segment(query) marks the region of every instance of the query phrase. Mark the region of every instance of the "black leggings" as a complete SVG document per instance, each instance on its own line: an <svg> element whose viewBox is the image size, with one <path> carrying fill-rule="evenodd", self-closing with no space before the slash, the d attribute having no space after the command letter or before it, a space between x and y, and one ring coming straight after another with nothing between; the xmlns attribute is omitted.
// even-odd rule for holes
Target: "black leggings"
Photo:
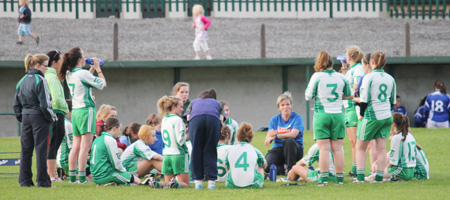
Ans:
<svg viewBox="0 0 450 200"><path fill-rule="evenodd" d="M286 138L284 142L282 147L272 148L274 149L269 150L265 157L267 162L267 166L265 170L266 173L269 173L271 164L275 164L277 167L277 174L284 174L285 172L284 166L286 163L288 172L296 163L299 160L303 157L303 150L302 145L298 143L292 138Z"/></svg>
<svg viewBox="0 0 450 200"><path fill-rule="evenodd" d="M64 115L60 113L58 113L56 114L57 118L57 121L53 122L52 125L52 130L51 128L52 133L50 141L48 153L48 158L46 159L56 159L57 153L58 150L60 146L65 135L65 122Z"/></svg>

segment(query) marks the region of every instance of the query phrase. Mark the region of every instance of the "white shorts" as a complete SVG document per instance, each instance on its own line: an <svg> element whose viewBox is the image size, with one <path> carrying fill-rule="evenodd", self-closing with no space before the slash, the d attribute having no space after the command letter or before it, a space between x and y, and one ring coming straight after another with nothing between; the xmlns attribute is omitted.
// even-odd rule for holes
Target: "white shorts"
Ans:
<svg viewBox="0 0 450 200"><path fill-rule="evenodd" d="M427 124L427 128L449 128L449 124L448 120L447 122L436 122L429 119L428 118Z"/></svg>
<svg viewBox="0 0 450 200"><path fill-rule="evenodd" d="M202 31L204 32L197 34L193 43L194 50L197 51L201 51L199 50L203 49L203 51L208 51L209 49L207 42L208 38L208 34L207 31Z"/></svg>

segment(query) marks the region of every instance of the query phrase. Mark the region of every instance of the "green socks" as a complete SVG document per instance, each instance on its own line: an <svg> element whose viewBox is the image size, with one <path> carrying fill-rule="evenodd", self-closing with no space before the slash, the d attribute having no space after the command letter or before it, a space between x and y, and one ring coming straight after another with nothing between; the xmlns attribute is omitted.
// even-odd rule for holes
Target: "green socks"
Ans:
<svg viewBox="0 0 450 200"><path fill-rule="evenodd" d="M380 170L377 170L375 178L375 181L379 181L377 182L382 181L383 181L384 171Z"/></svg>
<svg viewBox="0 0 450 200"><path fill-rule="evenodd" d="M352 162L352 167L351 172L355 174L357 173L357 171L356 162Z"/></svg>
<svg viewBox="0 0 450 200"><path fill-rule="evenodd" d="M336 173L336 183L341 183L339 182L343 183L344 177L344 173Z"/></svg>
<svg viewBox="0 0 450 200"><path fill-rule="evenodd" d="M321 172L319 176L320 176L320 180L323 184L323 182L328 182L329 174L328 172Z"/></svg>
<svg viewBox="0 0 450 200"><path fill-rule="evenodd" d="M357 180L360 181L364 181L365 172L365 168L361 168L363 169L357 169L357 174L356 172L357 176Z"/></svg>
<svg viewBox="0 0 450 200"><path fill-rule="evenodd" d="M82 183L86 182L86 172L84 171L79 171L79 182Z"/></svg>
<svg viewBox="0 0 450 200"><path fill-rule="evenodd" d="M76 174L76 170L69 170L69 181L73 183L75 183L77 180Z"/></svg>

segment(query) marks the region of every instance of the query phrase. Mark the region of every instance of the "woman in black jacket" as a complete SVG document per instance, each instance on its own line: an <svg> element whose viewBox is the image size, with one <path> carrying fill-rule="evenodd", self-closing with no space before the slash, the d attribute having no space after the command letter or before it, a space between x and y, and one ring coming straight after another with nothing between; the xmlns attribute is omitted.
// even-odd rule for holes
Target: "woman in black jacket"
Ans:
<svg viewBox="0 0 450 200"><path fill-rule="evenodd" d="M47 69L49 59L47 55L41 54L32 55L28 54L25 59L26 74L18 83L16 87L15 101L13 106L16 117L18 121L22 122L21 149L21 156L19 180L20 185L26 187L34 186L32 179L32 173L31 169L33 152L33 148L36 148L36 157L37 175L36 180L39 187L51 187L51 182L47 170L47 155L48 143L50 135L49 131L51 122L55 121L56 117L52 110L51 100L44 74Z"/></svg>

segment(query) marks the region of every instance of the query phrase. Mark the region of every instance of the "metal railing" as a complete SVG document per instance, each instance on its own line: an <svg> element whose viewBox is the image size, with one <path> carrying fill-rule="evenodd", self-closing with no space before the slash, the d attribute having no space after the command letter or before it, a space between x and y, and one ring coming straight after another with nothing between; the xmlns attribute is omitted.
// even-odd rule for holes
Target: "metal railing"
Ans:
<svg viewBox="0 0 450 200"><path fill-rule="evenodd" d="M15 119L16 117L15 113L9 112L0 112L0 115L10 115L14 116ZM22 122L18 121L18 136L21 136L21 123Z"/></svg>
<svg viewBox="0 0 450 200"><path fill-rule="evenodd" d="M38 10L42 12L58 12L60 8L62 12L71 12L75 9L77 19L80 12L84 12L109 13L119 13L124 11L129 12L137 12L148 13L164 13L167 7L169 12L174 12L187 11L189 16L191 13L190 8L195 4L202 4L205 8L205 12L208 16L213 11L251 12L260 11L289 12L293 11L297 12L308 11L329 11L329 18L333 18L333 12L356 12L376 12L378 7L379 12L388 12L392 18L416 18L429 19L442 17L444 20L447 15L450 19L450 9L446 9L448 3L450 8L450 0L36 0L30 2L33 11ZM18 10L18 0L0 0L0 6L2 3L5 13L8 9L12 11ZM164 17L164 15L151 15L154 17Z"/></svg>

